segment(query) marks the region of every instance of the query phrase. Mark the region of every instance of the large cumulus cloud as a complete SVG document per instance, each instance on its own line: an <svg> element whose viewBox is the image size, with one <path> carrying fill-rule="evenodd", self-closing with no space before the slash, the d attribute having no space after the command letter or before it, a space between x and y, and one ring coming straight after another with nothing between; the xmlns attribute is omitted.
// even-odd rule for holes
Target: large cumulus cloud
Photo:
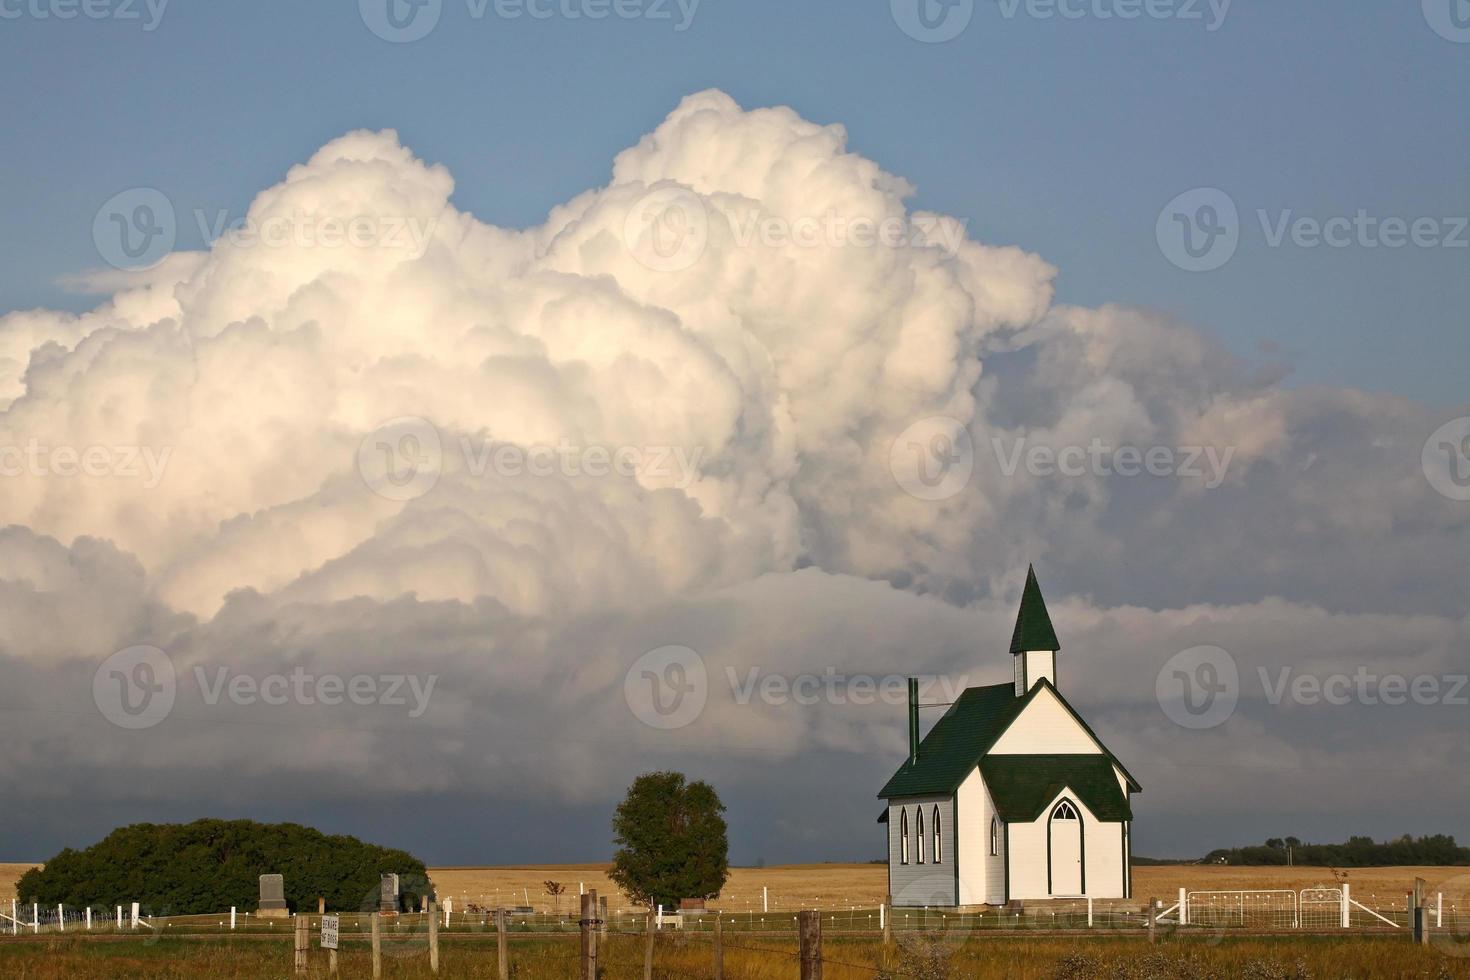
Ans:
<svg viewBox="0 0 1470 980"><path fill-rule="evenodd" d="M247 801L269 786L310 808L383 789L599 805L642 766L682 764L790 816L809 804L782 792L818 771L857 811L832 839L850 853L865 853L869 799L902 738L902 715L890 705L737 703L726 680L749 672L930 673L982 683L1007 677L1004 637L1026 561L1044 566L1079 700L1108 721L1145 782L1171 786L1209 754L1238 753L1245 768L1215 770L1205 791L1160 793L1158 840L1170 840L1168 818L1233 795L1257 759L1328 773L1346 747L1298 717L1247 710L1214 737L1180 741L1151 701L1155 673L1172 652L1204 641L1232 648L1244 665L1374 663L1447 672L1464 653L1463 589L1452 575L1466 544L1466 511L1423 480L1418 450L1444 413L1399 397L1284 386L1282 371L1242 364L1196 330L1149 310L1053 306L1053 267L1024 250L972 240L957 219L910 209L908 182L849 150L841 126L812 124L788 108L745 110L713 90L693 95L614 161L609 185L581 193L526 230L496 228L455 207L449 171L418 159L391 131L350 133L324 146L250 204L250 228L366 223L366 240L333 247L297 234L268 243L232 235L143 272L80 274L78 287L109 294L90 314L21 311L0 318L0 446L131 448L158 471L80 473L21 466L0 484L0 663L11 752L0 754L6 786L114 800ZM237 673L409 673L440 678L429 709L418 716L371 707L210 704L198 682L222 667ZM113 651L140 642L166 649L179 674L178 706L160 726L118 734L92 705L93 671ZM1229 463L1215 477L1007 472L1003 455L1019 443L1057 448L1092 444L1205 448ZM642 653L674 643L699 651L712 679L709 707L677 736L645 727L624 701L624 675ZM958 493L920 500L894 472L894 441L933 418L949 419L973 446L973 475ZM422 419L437 440L432 486L413 493L375 493L362 454L400 446L385 420ZM648 263L637 209L670 192L698 205L708 238L687 264ZM583 465L531 473L488 463L495 448L569 447ZM801 242L758 232L767 219L848 229ZM588 473L588 450L637 452L645 465ZM853 222L902 229L893 241L860 241Z"/></svg>

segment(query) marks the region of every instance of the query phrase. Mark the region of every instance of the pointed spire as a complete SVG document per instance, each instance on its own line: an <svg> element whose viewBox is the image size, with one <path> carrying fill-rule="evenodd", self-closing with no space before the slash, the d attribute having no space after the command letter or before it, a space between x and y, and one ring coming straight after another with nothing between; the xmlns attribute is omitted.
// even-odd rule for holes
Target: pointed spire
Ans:
<svg viewBox="0 0 1470 980"><path fill-rule="evenodd" d="M1010 647L1011 654L1018 654L1028 651L1058 651L1060 647L1040 590L1033 566L1028 566L1028 573Z"/></svg>

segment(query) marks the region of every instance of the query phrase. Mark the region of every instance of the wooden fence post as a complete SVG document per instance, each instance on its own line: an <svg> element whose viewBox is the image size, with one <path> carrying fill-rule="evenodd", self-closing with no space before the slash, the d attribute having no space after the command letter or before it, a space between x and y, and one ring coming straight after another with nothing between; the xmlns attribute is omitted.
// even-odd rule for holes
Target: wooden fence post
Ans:
<svg viewBox="0 0 1470 980"><path fill-rule="evenodd" d="M427 905L429 957L431 973L439 973L439 927L437 902L431 901Z"/></svg>
<svg viewBox="0 0 1470 980"><path fill-rule="evenodd" d="M499 980L509 980L509 972L506 927L506 912L504 908L496 908L496 920L498 955L498 974Z"/></svg>
<svg viewBox="0 0 1470 980"><path fill-rule="evenodd" d="M308 968L309 936L309 918L304 914L298 913L295 920L294 947L294 971L296 975L306 975Z"/></svg>
<svg viewBox="0 0 1470 980"><path fill-rule="evenodd" d="M1151 944L1156 944L1156 921L1157 903L1155 899L1151 897L1148 902L1147 919L1148 942Z"/></svg>
<svg viewBox="0 0 1470 980"><path fill-rule="evenodd" d="M644 980L652 980L653 974L655 931L654 913L649 912L646 919L646 938L644 968Z"/></svg>
<svg viewBox="0 0 1470 980"><path fill-rule="evenodd" d="M886 895L884 904L880 906L879 912L883 935L883 942L885 946L892 942L892 917L893 903L891 895Z"/></svg>
<svg viewBox="0 0 1470 980"><path fill-rule="evenodd" d="M372 974L373 980L380 980L382 973L381 946L381 914L373 911L370 915Z"/></svg>
<svg viewBox="0 0 1470 980"><path fill-rule="evenodd" d="M713 947L713 980L724 980L723 962L722 916L717 913L714 924Z"/></svg>
<svg viewBox="0 0 1470 980"><path fill-rule="evenodd" d="M580 974L583 980L597 980L597 933L594 927L597 908L596 895L583 892L580 898L581 915L579 924L581 944L581 969Z"/></svg>
<svg viewBox="0 0 1470 980"><path fill-rule="evenodd" d="M815 911L802 911L797 914L800 949L800 980L822 980L823 970L822 958L820 913Z"/></svg>

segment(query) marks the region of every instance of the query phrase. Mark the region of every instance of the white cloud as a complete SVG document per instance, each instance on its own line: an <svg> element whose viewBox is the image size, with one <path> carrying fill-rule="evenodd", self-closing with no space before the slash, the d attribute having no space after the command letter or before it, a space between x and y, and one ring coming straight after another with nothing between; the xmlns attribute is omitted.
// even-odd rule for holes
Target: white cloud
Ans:
<svg viewBox="0 0 1470 980"><path fill-rule="evenodd" d="M347 133L254 198L245 226L287 230L272 240L224 235L205 253L176 254L143 275L82 274L74 285L113 294L88 315L30 311L0 317L0 447L105 448L166 456L160 479L25 470L2 478L8 530L0 538L0 662L33 713L23 738L64 743L48 772L82 774L94 792L129 793L134 770L185 771L168 793L242 793L289 770L321 777L318 792L353 797L363 776L417 792L509 783L583 802L606 796L639 765L676 749L738 772L744 754L835 753L869 782L901 732L901 712L712 704L696 728L672 743L638 724L621 698L622 671L647 649L679 642L732 669L1003 674L1011 605L1027 560L1041 561L1052 592L1091 596L1058 607L1099 710L1135 711L1148 738L1163 737L1146 704L1158 658L1223 634L1250 658L1294 656L1361 662L1392 654L1442 662L1465 638L1452 579L1466 544L1466 515L1423 481L1418 448L1439 421L1421 404L1358 392L1290 389L1252 373L1190 327L1142 309L1052 307L1052 266L1025 251L970 241L957 219L907 209L911 186L848 149L843 128L809 123L787 108L743 110L721 92L690 95L652 132L615 158L610 184L581 193L529 230L496 229L455 208L451 174L415 158L392 131ZM444 677L431 713L407 726L390 713L201 706L186 687L200 663L249 670L415 671ZM1234 452L1219 488L1188 478L1006 475L989 449L996 437L1045 445L1207 446ZM114 649L141 641L167 648L185 677L180 709L161 728L117 739L90 705L91 669ZM918 419L956 418L976 445L975 473L963 491L939 503L910 497L889 468L894 439ZM426 418L442 444L432 490L401 500L371 493L359 472L359 448L384 420ZM648 267L624 234L651 188L678 187L713 218L698 256L674 271ZM646 466L624 475L504 474L478 453L488 446L684 452L688 472ZM847 230L803 245L747 233L770 216ZM851 231L861 221L923 231L875 245ZM1267 719L1233 736L1260 748L1278 744ZM330 246L320 232L357 223L371 235ZM35 758L13 753L1 763L15 779L34 772ZM572 722L602 753L558 734Z"/></svg>

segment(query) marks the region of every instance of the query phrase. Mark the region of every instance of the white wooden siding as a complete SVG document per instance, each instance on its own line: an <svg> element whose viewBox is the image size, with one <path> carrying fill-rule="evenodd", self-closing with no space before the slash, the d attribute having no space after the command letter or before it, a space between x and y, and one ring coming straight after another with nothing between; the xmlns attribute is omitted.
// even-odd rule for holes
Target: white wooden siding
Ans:
<svg viewBox="0 0 1470 980"><path fill-rule="evenodd" d="M895 907L916 907L958 904L955 892L956 833L954 804L952 798L945 796L924 796L891 801L888 810L888 843L890 887ZM924 850L925 864L917 863L918 850L916 843L917 811L923 809L926 840ZM933 860L933 813L937 805L941 819L941 853L939 862ZM902 864L901 813L907 811L910 836L909 863Z"/></svg>

